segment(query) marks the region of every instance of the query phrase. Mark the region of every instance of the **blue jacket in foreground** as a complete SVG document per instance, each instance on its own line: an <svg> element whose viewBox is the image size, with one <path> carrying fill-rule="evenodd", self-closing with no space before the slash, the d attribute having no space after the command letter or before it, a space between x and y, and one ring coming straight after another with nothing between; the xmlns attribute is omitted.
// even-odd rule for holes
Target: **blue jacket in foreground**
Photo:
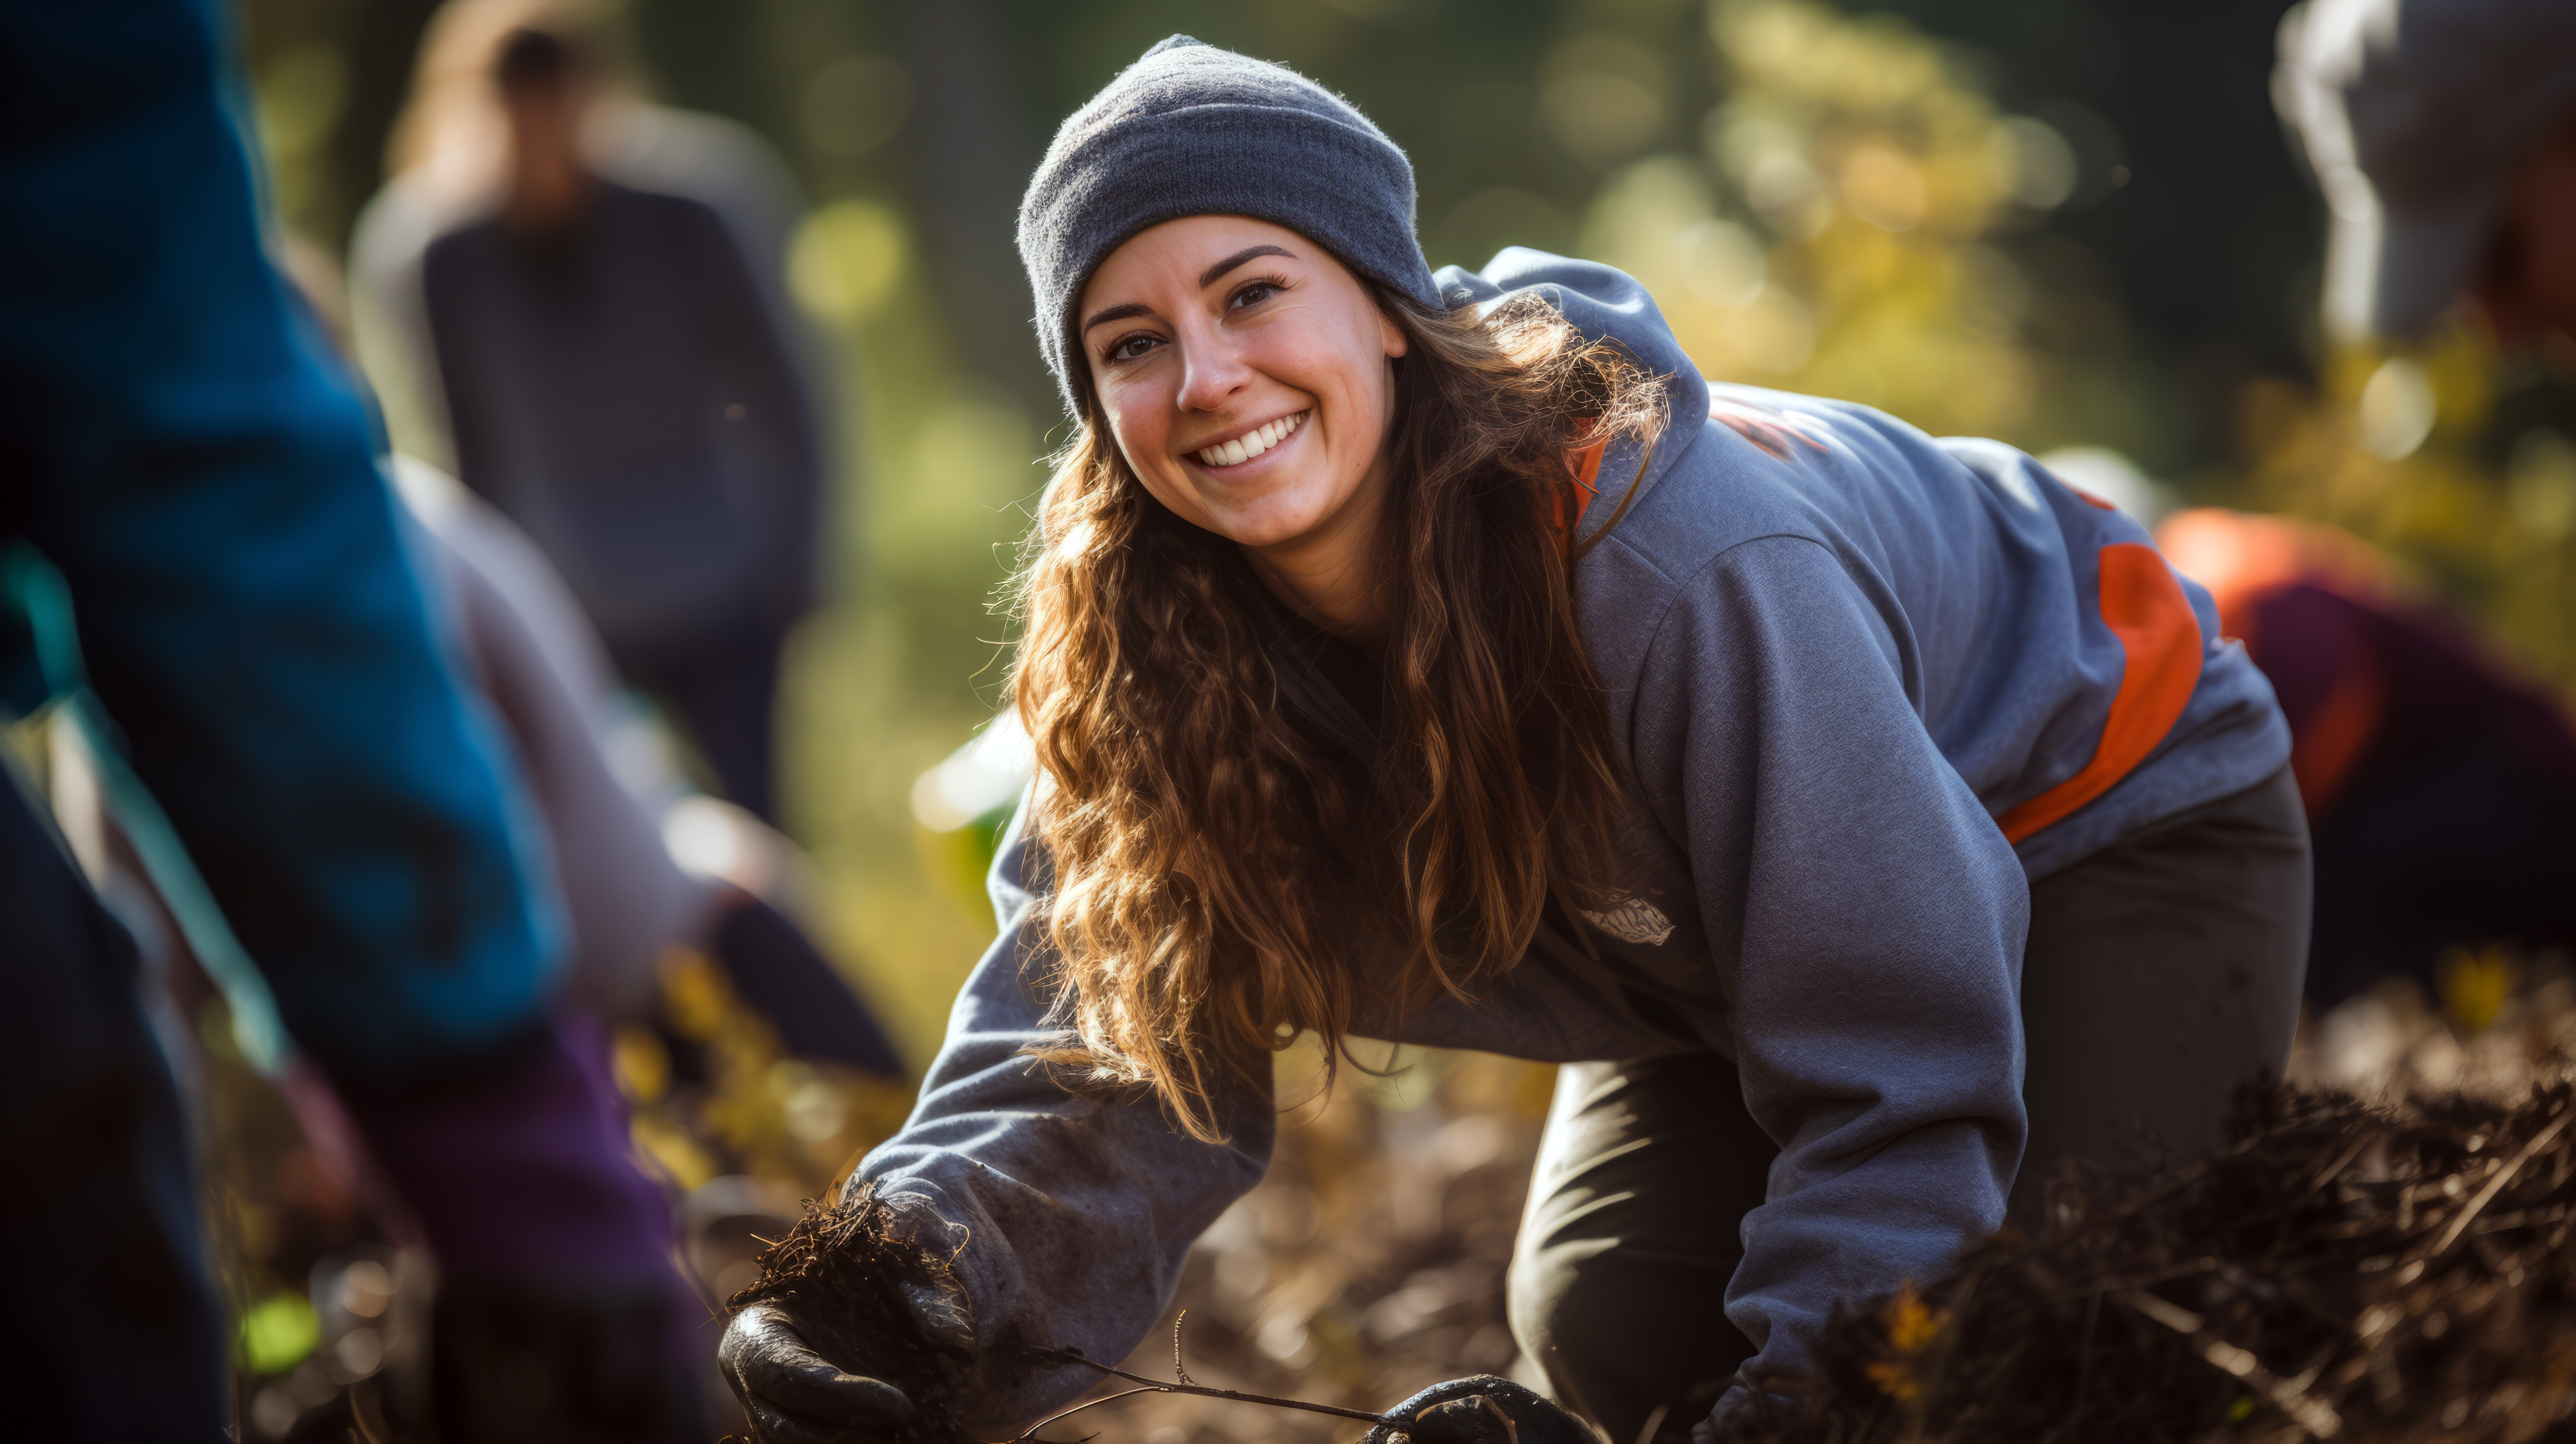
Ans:
<svg viewBox="0 0 2576 1444"><path fill-rule="evenodd" d="M1527 958L1470 1004L1447 999L1408 1016L1362 1018L1361 1035L1562 1062L1713 1050L1737 1064L1749 1112L1780 1146L1764 1205L1741 1221L1746 1252L1724 1311L1760 1348L1746 1375L1798 1368L1832 1307L1933 1275L2001 1222L2026 1135L2019 983L2031 881L2146 824L2262 782L2285 764L2290 740L2266 682L2218 629L2210 599L2145 551L2144 590L2170 599L2180 656L2164 658L2174 717L2106 791L2014 844L2005 837L2118 743L2117 698L2147 684L2104 614L2106 550L2148 544L2136 521L2078 496L2020 453L1988 441L1938 441L1863 407L1704 383L1638 285L1610 268L1513 249L1481 274L1441 273L1451 296L1537 290L1588 334L1613 336L1669 381L1673 417L1626 517L1578 566L1580 621L1626 767L1625 899L1575 939L1544 929ZM1019 1054L1045 1033L1044 957L1031 919L1048 863L1024 833L1025 805L991 878L1002 932L963 992L913 1118L857 1170L958 1256L980 1338L1068 1346L1105 1361L1128 1353L1164 1308L1190 1242L1265 1169L1275 1130L1272 1099L1252 1089L1228 1101L1229 1145L1192 1142L1148 1102L1070 1096ZM1014 1427L1094 1379L1064 1370L994 1388L975 1429ZM1640 467L1635 449L1611 451L1585 526L1601 526Z"/></svg>
<svg viewBox="0 0 2576 1444"><path fill-rule="evenodd" d="M91 680L239 938L267 976L289 1033L343 1081L387 1084L469 1064L535 1028L558 950L557 926L525 879L543 876L492 717L460 689L440 646L377 468L364 405L298 320L262 248L251 167L222 95L224 25L210 0L85 0L0 7L0 482L0 539L30 542L66 575Z"/></svg>

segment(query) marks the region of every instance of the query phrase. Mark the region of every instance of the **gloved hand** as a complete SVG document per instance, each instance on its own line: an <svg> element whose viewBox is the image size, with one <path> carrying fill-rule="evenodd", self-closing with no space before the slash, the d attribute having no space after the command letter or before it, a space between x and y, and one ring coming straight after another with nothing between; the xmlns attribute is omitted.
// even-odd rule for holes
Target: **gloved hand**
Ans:
<svg viewBox="0 0 2576 1444"><path fill-rule="evenodd" d="M1381 1424L1368 1432L1361 1444L1600 1444L1593 1431L1570 1413L1521 1385L1496 1376L1484 1375L1451 1380L1429 1387L1386 1412L1400 1424Z"/></svg>
<svg viewBox="0 0 2576 1444"><path fill-rule="evenodd" d="M861 1444L886 1437L915 1420L917 1409L900 1389L882 1380L846 1373L819 1356L799 1333L791 1316L776 1304L758 1303L744 1308L732 1318L718 1349L719 1366L763 1444Z"/></svg>

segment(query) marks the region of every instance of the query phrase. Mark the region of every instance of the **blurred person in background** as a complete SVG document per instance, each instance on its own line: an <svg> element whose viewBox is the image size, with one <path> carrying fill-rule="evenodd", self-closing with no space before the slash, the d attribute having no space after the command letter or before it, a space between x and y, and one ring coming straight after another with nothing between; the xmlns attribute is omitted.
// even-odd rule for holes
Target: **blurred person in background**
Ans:
<svg viewBox="0 0 2576 1444"><path fill-rule="evenodd" d="M582 159L594 172L628 188L695 199L713 210L733 234L782 335L795 341L804 373L818 377L822 360L785 291L786 244L802 207L795 181L777 153L752 129L727 118L654 104L642 93L631 57L634 39L616 9L593 0L450 0L437 9L421 36L413 82L386 148L387 181L359 215L350 245L348 311L353 348L383 406L392 447L454 474L456 463L421 286L421 261L430 242L500 212L511 184L509 120L491 76L502 43L523 27L573 37L590 69L591 98L582 118Z"/></svg>
<svg viewBox="0 0 2576 1444"><path fill-rule="evenodd" d="M490 213L469 216L428 243L419 267L420 302L457 476L526 531L569 583L625 680L665 704L729 800L773 820L773 710L785 633L812 604L821 452L803 359L760 271L776 269L774 253L754 265L736 228L701 200L626 184L592 161L584 136L602 85L595 53L575 26L527 25L501 36L482 78L498 98L506 136Z"/></svg>
<svg viewBox="0 0 2576 1444"><path fill-rule="evenodd" d="M2314 523L2204 509L2167 518L2159 537L2178 568L2212 589L2224 624L2272 680L2294 734L2293 765L2314 833L2317 897L2308 991L2319 1005L2338 1003L2392 974L2438 987L2437 964L2454 949L2576 947L2576 739L2561 702L2498 658L2468 622L2404 583L2390 562L2357 537ZM2349 344L2404 340L2461 310L2509 352L2537 350L2576 362L2576 5L2562 0L2313 0L2284 24L2274 99L2301 141L2331 212L2322 312L2330 339Z"/></svg>
<svg viewBox="0 0 2576 1444"><path fill-rule="evenodd" d="M2343 340L2410 336L2467 299L2507 344L2576 345L2576 62L2576 7L2561 0L2311 0L2284 22L2274 102L2301 142L2331 213L2321 315L2331 336Z"/></svg>
<svg viewBox="0 0 2576 1444"><path fill-rule="evenodd" d="M2576 947L2576 737L2561 702L2499 658L2468 621L2433 600L2375 548L2338 528L2295 519L2199 507L2170 516L2157 540L2177 569L2211 589L2225 633L2241 640L2272 683L2293 732L2292 764L2314 836L2317 884L2307 995L2320 1008L2341 1003L2391 976L2410 976L2434 996L2447 991L2440 968L2456 949Z"/></svg>
<svg viewBox="0 0 2576 1444"><path fill-rule="evenodd" d="M1096 1379L1011 1355L1014 1342L1122 1358L1162 1312L1194 1239L1263 1174L1277 1127L1271 1055L1312 1030L1329 1056L1352 1035L1564 1063L1508 1285L1513 1334L1560 1401L1619 1441L1725 1433L1801 1372L1834 1310L1934 1275L2037 1199L2055 1165L2213 1146L2231 1095L2287 1060L2306 952L2307 840L2272 691L2135 521L1996 442L1939 440L1862 406L1705 382L1638 283L1608 266L1512 247L1477 272L1429 269L1416 238L1411 163L1364 115L1293 71L1172 36L1067 119L1026 191L1018 230L1043 348L1076 424L1024 553L1013 697L1039 763L990 878L1002 933L962 992L914 1117L856 1167L844 1196L945 1269L863 1273L910 1322L884 1348L799 1295L739 1312L719 1357L767 1439L887 1438L913 1419L899 1376L929 1338L962 1430L999 1438ZM1586 1437L1553 1406L1502 1380L1435 1385L1396 1414L1483 1395L1525 1440Z"/></svg>
<svg viewBox="0 0 2576 1444"><path fill-rule="evenodd" d="M264 256L248 156L226 104L224 23L204 0L120 0L93 6L12 8L0 22L7 234L0 242L0 431L10 451L0 510L21 607L57 574L69 600L8 644L13 709L64 685L73 643L131 761L259 971L293 1042L327 1076L440 1262L432 1405L449 1439L652 1440L693 1435L699 1417L684 1356L692 1305L667 1260L668 1208L631 1162L599 1055L546 1011L562 952L545 857L488 709L457 685L372 453L369 422ZM0 1204L12 1248L0 1355L17 1427L48 1440L223 1438L223 1326L206 1281L180 1104L138 997L137 950L15 784L0 795L0 977L26 1025L0 1070L8 1157L33 1173Z"/></svg>
<svg viewBox="0 0 2576 1444"><path fill-rule="evenodd" d="M423 37L415 82L390 150L395 177L369 204L355 235L344 308L337 275L315 275L316 308L345 325L342 349L361 366L385 420L399 495L431 537L460 637L520 746L551 830L576 934L574 987L611 1017L631 1017L649 1001L656 957L673 941L695 944L725 966L743 1000L773 1022L790 1052L885 1075L902 1071L876 1022L795 921L768 902L790 842L757 822L688 795L657 767L637 768L634 718L617 704L617 666L557 567L509 515L456 483L454 453L422 289L422 257L432 241L500 211L511 188L511 121L492 76L503 45L532 27L569 38L583 53L590 95L580 117L579 164L632 189L688 196L714 212L732 234L779 335L801 342L779 264L798 201L784 167L755 134L732 121L647 104L634 94L614 13L581 0L455 0L438 11ZM662 839L674 828L716 835L714 851L737 861L712 878L702 857L677 867ZM789 358L805 373L810 359L800 345Z"/></svg>

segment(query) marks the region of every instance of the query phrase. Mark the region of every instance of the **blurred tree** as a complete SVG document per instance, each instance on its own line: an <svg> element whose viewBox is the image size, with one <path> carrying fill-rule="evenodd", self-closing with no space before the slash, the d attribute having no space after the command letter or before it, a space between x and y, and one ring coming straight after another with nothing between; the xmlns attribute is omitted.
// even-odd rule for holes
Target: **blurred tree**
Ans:
<svg viewBox="0 0 2576 1444"><path fill-rule="evenodd" d="M334 256L343 250L358 210L382 179L385 142L409 85L420 33L441 0L246 0L240 5L242 54L252 75L265 144L270 151L284 219L300 235Z"/></svg>
<svg viewBox="0 0 2576 1444"><path fill-rule="evenodd" d="M1500 0L1470 8L1439 0L1280 0L1213 13L1171 0L1119 0L1070 8L1027 0L631 0L646 60L667 100L748 121L793 156L816 193L900 196L927 238L924 279L936 288L959 363L1043 416L1050 392L1027 339L1010 223L1018 189L1057 120L1154 39L1180 29L1325 74L1407 145L1421 175L1423 236L1435 262L1479 263L1502 242L1564 247L1605 171L1638 154L1691 138L1718 94L1697 5L1685 0ZM1976 89L2049 125L2068 142L2078 173L2066 203L2005 243L2041 284L2107 292L2134 331L2140 363L2128 379L2168 421L2133 437L2150 466L2173 472L2225 459L2237 390L2254 375L2310 376L2307 291L2316 249L2316 205L2269 113L2268 75L2282 0L2240 6L2193 0L2182 13L2129 0L1889 0L1881 8L1946 39ZM279 165L282 208L298 232L333 252L380 174L381 148L433 0L243 0L246 44Z"/></svg>
<svg viewBox="0 0 2576 1444"><path fill-rule="evenodd" d="M2292 146L2282 140L2269 98L2276 34L2288 0L1884 0L1880 7L1974 50L1996 102L2052 124L2075 146L2080 183L2044 230L2099 257L2172 423L2142 443L2141 459L2170 472L2225 462L2233 456L2236 394L2257 375L2309 379L2316 366L2313 324L2322 210Z"/></svg>
<svg viewBox="0 0 2576 1444"><path fill-rule="evenodd" d="M1795 0L1720 0L1709 8L1707 42L1725 94L1687 148L1662 150L1613 172L1586 211L1577 249L1620 265L1645 281L1707 374L1864 401L1934 431L1997 435L2035 448L2087 440L2135 449L2157 422L2122 363L2126 335L2110 288L2033 233L2082 189L2081 151L2045 121L1999 112L1959 54L1893 16L1852 17Z"/></svg>

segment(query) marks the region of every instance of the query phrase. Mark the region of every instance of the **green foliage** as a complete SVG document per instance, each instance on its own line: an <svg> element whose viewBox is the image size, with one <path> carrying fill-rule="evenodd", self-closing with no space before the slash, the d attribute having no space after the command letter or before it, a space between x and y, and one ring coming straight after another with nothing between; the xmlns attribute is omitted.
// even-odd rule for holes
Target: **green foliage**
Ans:
<svg viewBox="0 0 2576 1444"><path fill-rule="evenodd" d="M2463 610L2486 624L2498 661L2559 691L2576 686L2576 440L2576 389L2533 368L2510 367L2477 329L2454 322L2416 344L2390 349L2351 346L2332 353L2315 387L2267 377L2247 385L2238 401L2242 468L2226 479L2221 494L2242 505L2330 522L2384 548L2400 562L2407 589Z"/></svg>

